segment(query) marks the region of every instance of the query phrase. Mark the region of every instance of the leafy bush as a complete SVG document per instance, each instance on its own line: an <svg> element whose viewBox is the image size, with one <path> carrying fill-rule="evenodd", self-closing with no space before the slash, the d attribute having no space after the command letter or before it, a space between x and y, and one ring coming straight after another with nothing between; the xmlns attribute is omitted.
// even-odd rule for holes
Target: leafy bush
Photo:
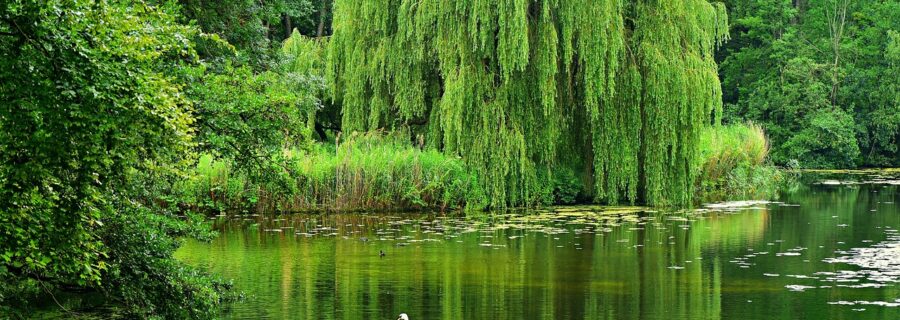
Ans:
<svg viewBox="0 0 900 320"><path fill-rule="evenodd" d="M210 154L202 154L199 158L196 165L187 178L175 183L176 198L166 200L176 202L190 204L190 210L205 212L223 212L230 208L241 208L246 206L251 199L246 196L248 186L245 174L240 174L231 162L217 160Z"/></svg>
<svg viewBox="0 0 900 320"><path fill-rule="evenodd" d="M135 318L194 319L208 319L215 318L220 303L224 301L230 286L192 267L187 266L173 258L173 254L180 244L179 238L189 236L196 237L202 235L211 236L208 226L201 217L189 216L185 219L169 214L160 214L158 210L152 210L146 207L122 205L117 212L109 217L99 235L107 249L106 253L110 258L104 271L100 289L115 302L124 307L122 311L125 315Z"/></svg>
<svg viewBox="0 0 900 320"><path fill-rule="evenodd" d="M577 176L573 170L569 169L563 169L556 171L552 178L553 184L553 191L549 194L553 197L544 203L546 204L574 204L582 199L583 193L582 181Z"/></svg>
<svg viewBox="0 0 900 320"><path fill-rule="evenodd" d="M190 235L189 223L159 210L135 183L137 175L171 176L190 154L194 118L182 88L172 71L183 68L198 57L187 40L199 35L196 29L176 23L176 9L170 5L155 6L136 1L15 1L0 3L0 102L0 284L0 312L27 313L38 295L51 295L62 290L101 291L109 301L122 301L125 311L142 317L209 318L219 299L212 283L170 257L177 244L173 237Z"/></svg>
<svg viewBox="0 0 900 320"><path fill-rule="evenodd" d="M790 159L797 159L801 167L808 168L855 168L860 154L855 134L855 122L851 115L838 109L822 110L815 113L811 116L809 125L798 132L783 145L783 157Z"/></svg>

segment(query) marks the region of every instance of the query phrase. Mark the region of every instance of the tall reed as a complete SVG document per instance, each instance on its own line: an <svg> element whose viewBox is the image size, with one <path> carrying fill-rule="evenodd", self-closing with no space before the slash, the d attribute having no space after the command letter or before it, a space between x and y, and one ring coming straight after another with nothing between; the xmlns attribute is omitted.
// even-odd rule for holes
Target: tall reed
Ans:
<svg viewBox="0 0 900 320"><path fill-rule="evenodd" d="M700 143L700 154L694 168L695 172L698 176L696 180L696 190L701 200L725 200L759 198L771 198L776 196L779 183L785 179L784 175L776 168L767 162L769 151L769 142L763 129L758 125L751 123L709 127L701 132Z"/></svg>

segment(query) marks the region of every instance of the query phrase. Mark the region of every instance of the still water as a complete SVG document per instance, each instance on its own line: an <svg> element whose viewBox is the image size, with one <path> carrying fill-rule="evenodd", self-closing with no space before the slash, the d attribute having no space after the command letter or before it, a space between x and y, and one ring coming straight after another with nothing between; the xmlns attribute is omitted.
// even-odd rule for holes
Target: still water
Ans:
<svg viewBox="0 0 900 320"><path fill-rule="evenodd" d="M871 175L844 176L830 180L816 179L787 191L774 203L732 203L695 210L671 212L625 207L565 207L503 215L465 216L450 214L359 214L251 216L218 219L214 225L222 234L211 242L187 242L176 257L233 280L235 289L243 292L247 298L228 307L221 317L233 319L396 319L401 312L413 319L782 319L900 319L900 191L895 180L855 183L847 182L873 180Z"/></svg>

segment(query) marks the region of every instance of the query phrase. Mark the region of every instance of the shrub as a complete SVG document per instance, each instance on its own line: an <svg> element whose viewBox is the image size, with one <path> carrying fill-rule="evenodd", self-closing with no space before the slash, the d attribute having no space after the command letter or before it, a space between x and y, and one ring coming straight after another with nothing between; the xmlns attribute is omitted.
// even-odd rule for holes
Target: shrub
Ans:
<svg viewBox="0 0 900 320"><path fill-rule="evenodd" d="M790 159L797 159L803 168L855 168L860 152L857 142L855 129L856 125L852 115L838 109L816 111L811 117L809 126L805 128L792 137L782 146L784 157Z"/></svg>
<svg viewBox="0 0 900 320"><path fill-rule="evenodd" d="M582 181L578 178L573 170L569 169L565 169L561 170L557 170L552 179L553 183L553 190L551 194L552 198L550 201L545 201L545 204L574 204L583 199Z"/></svg>
<svg viewBox="0 0 900 320"><path fill-rule="evenodd" d="M779 183L784 179L783 173L767 162L769 150L769 142L762 128L754 123L722 126L715 126L707 128L701 133L700 159L694 169L698 177L696 181L696 191L700 200L710 201L715 200L761 198L767 198L774 197L777 193Z"/></svg>

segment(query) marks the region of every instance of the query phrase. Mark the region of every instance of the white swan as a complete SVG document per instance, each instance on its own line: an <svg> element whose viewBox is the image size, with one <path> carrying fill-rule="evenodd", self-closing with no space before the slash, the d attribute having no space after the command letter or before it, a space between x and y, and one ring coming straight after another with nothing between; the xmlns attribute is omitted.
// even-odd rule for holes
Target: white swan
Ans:
<svg viewBox="0 0 900 320"><path fill-rule="evenodd" d="M401 313L399 316L398 320L409 320L409 318L406 313Z"/></svg>

